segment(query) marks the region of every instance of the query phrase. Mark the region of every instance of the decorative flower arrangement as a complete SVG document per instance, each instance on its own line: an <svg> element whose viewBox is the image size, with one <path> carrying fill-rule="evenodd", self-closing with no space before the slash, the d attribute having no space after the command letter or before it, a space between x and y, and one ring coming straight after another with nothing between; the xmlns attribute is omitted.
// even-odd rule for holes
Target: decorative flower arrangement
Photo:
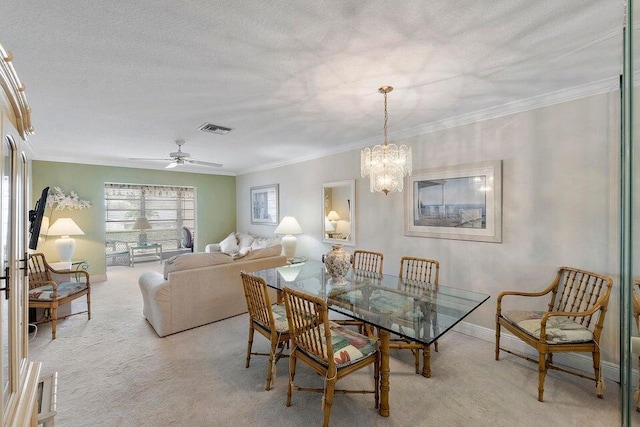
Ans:
<svg viewBox="0 0 640 427"><path fill-rule="evenodd" d="M76 192L70 191L69 195L65 195L64 191L59 187L54 187L53 191L50 191L47 198L46 205L53 207L53 209L58 211L66 209L73 210L83 210L92 207L90 201L86 200L80 200Z"/></svg>

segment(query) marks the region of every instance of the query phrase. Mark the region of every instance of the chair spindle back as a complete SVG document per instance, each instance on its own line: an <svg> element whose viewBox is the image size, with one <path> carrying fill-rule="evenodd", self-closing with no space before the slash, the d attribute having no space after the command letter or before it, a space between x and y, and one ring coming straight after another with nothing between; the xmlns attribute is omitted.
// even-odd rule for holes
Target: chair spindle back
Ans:
<svg viewBox="0 0 640 427"><path fill-rule="evenodd" d="M355 250L353 256L352 268L355 270L367 271L369 272L381 274L383 273L383 253L361 250Z"/></svg>
<svg viewBox="0 0 640 427"><path fill-rule="evenodd" d="M580 312L587 311L598 303L602 303L602 309L590 316L570 316L570 319L577 321L586 327L599 333L603 322L612 285L612 279L606 276L584 270L566 267L561 267L552 283L552 296L548 307L549 311L558 312Z"/></svg>
<svg viewBox="0 0 640 427"><path fill-rule="evenodd" d="M323 299L312 295L285 287L283 290L292 343L303 351L315 358L331 366L336 364L333 358L327 355L333 355L333 349L330 334L327 305Z"/></svg>
<svg viewBox="0 0 640 427"><path fill-rule="evenodd" d="M242 280L249 313L250 317L267 328L270 328L275 323L272 310L267 285L263 278L242 272L241 273Z"/></svg>
<svg viewBox="0 0 640 427"><path fill-rule="evenodd" d="M45 259L44 254L40 253L36 253L29 256L28 264L29 284L29 288L40 286L42 282L51 281L52 279L48 268L49 266Z"/></svg>
<svg viewBox="0 0 640 427"><path fill-rule="evenodd" d="M439 278L439 261L430 259L411 257L402 257L401 259L399 277L403 279L434 284L437 286Z"/></svg>

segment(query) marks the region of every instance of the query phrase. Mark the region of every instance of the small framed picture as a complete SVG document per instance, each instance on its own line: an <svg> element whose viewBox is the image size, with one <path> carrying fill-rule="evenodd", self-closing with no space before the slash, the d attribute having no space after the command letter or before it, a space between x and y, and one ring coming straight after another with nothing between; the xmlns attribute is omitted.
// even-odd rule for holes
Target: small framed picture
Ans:
<svg viewBox="0 0 640 427"><path fill-rule="evenodd" d="M251 214L251 224L273 225L277 225L279 216L279 209L278 192L279 188L278 184L257 187L251 187L250 192Z"/></svg>

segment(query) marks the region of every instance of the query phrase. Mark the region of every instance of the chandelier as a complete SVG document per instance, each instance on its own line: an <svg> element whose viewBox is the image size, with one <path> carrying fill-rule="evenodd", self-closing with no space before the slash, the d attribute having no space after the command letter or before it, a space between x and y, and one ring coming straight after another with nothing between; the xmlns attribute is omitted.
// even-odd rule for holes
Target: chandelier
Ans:
<svg viewBox="0 0 640 427"><path fill-rule="evenodd" d="M395 144L387 144L387 123L388 119L387 106L387 94L394 89L390 86L383 86L377 90L384 95L384 145L376 145L372 148L367 147L361 151L361 175L363 178L370 177L370 192L382 192L386 195L390 192L401 192L403 189L404 177L412 174L412 153L411 148L403 144L399 147Z"/></svg>

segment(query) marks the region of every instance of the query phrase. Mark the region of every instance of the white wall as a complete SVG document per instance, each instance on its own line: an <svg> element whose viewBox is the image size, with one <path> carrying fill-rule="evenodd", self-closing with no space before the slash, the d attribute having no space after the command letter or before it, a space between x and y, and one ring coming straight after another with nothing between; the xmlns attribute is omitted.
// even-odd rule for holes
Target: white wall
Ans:
<svg viewBox="0 0 640 427"><path fill-rule="evenodd" d="M420 256L437 259L441 262L440 284L489 293L492 297L466 320L483 327L494 329L496 294L507 289L540 290L550 282L559 266L566 265L607 274L615 279L602 341L603 360L618 363L619 351L618 269L619 265L619 93L604 94L422 135L401 141L413 147L414 170L499 159L503 160L503 243L489 243L404 236L404 200L402 192L386 195L369 193L369 182L360 177L359 150L237 177L237 229L270 236L275 226L251 226L249 211L249 188L253 186L278 183L280 187L280 217L291 215L296 217L305 233L299 237L296 254L318 259L331 248L322 242L322 182L356 178L356 239L358 247L385 253L384 271L395 275L402 255Z"/></svg>

